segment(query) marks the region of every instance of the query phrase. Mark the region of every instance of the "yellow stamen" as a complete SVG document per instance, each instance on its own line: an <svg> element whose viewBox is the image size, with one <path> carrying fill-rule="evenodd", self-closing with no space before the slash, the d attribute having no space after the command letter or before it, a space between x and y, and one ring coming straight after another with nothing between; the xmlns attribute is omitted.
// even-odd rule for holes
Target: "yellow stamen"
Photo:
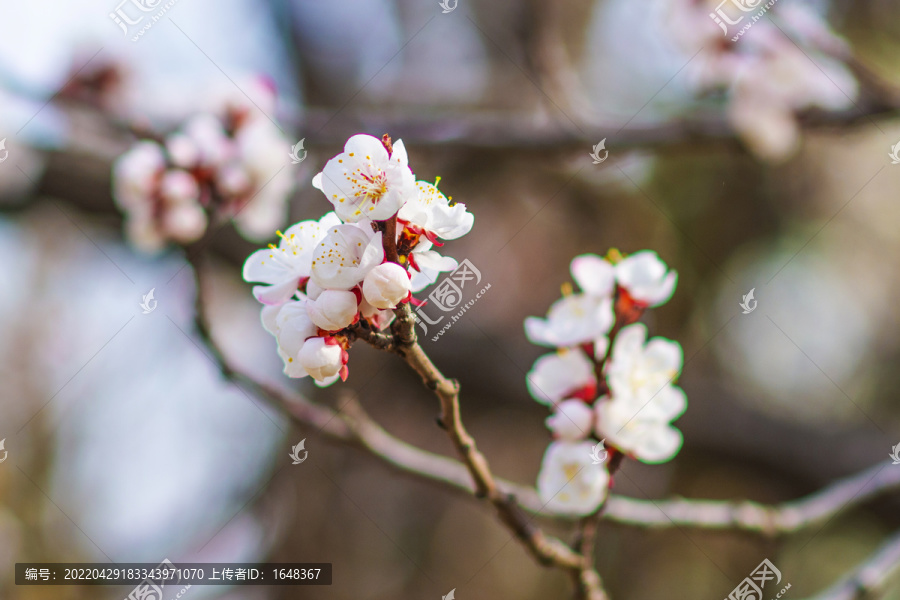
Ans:
<svg viewBox="0 0 900 600"><path fill-rule="evenodd" d="M605 259L610 263L615 265L626 257L616 248L612 248L606 253Z"/></svg>
<svg viewBox="0 0 900 600"><path fill-rule="evenodd" d="M573 293L573 287L571 283L567 282L566 282L561 285L561 292L563 296L571 296Z"/></svg>

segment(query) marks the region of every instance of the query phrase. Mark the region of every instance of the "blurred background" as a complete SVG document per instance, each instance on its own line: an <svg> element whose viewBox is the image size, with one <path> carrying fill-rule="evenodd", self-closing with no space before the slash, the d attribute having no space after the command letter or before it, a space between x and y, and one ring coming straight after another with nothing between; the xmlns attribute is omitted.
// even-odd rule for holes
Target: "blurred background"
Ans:
<svg viewBox="0 0 900 600"><path fill-rule="evenodd" d="M0 3L0 159L0 314L0 434L9 458L0 465L0 599L123 599L128 587L15 587L14 562L304 561L334 563L332 587L191 588L188 597L238 600L437 598L454 588L459 599L568 597L570 584L561 573L539 567L495 520L489 507L392 470L363 451L330 441L316 430L295 427L223 378L192 333L194 279L180 252L144 256L127 245L110 190L110 165L144 130L164 133L223 98L243 95L249 82L264 76L279 92L275 120L287 139L282 175L296 181L289 222L321 216L329 207L310 179L354 132L404 139L417 178L433 180L476 215L474 231L443 250L475 265L491 288L443 337L423 344L443 372L461 381L463 418L499 476L532 486L550 435L542 423L548 412L528 396L524 376L544 350L526 342L522 319L544 314L569 278L568 263L577 253L654 249L680 276L674 299L645 318L652 332L683 344L689 409L677 423L686 441L677 459L657 467L626 461L613 492L639 498L748 499L769 504L794 499L882 460L900 440L897 298L900 294L900 171L888 155L900 138L900 101L889 82L900 82L900 5L884 0L813 2L782 0L737 42L725 42L709 16L717 4L691 0L462 1L446 14L436 0L178 0L135 43L111 17L116 0L73 0L64 4ZM842 513L827 523L771 542L745 534L671 528L651 531L603 522L598 538L597 566L613 599L724 597L765 557L777 565L799 599L828 586L871 553L900 523L894 494ZM315 401L334 406L347 388L390 433L435 453L453 454L449 442L434 426L438 403L395 356L354 347L348 383L324 389L286 378L239 267L259 245L228 228L216 236L212 321L228 355L267 382L297 387ZM310 460L292 467L289 448L305 438ZM303 138L309 155L300 165L290 165L289 146ZM160 309L145 315L138 304L152 288ZM759 309L743 315L738 303L753 288ZM588 153L604 139L608 160L595 165ZM548 530L567 539L569 524L548 522ZM900 581L885 596L900 598Z"/></svg>

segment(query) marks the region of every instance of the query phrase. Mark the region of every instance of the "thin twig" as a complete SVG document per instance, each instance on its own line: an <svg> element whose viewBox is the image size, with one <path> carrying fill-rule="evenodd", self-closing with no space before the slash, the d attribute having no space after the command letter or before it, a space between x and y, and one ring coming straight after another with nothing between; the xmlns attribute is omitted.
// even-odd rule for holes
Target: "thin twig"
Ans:
<svg viewBox="0 0 900 600"><path fill-rule="evenodd" d="M500 520L541 564L554 566L568 572L577 588L576 598L587 600L603 600L607 598L599 575L590 560L556 538L545 535L523 511L514 495L503 490L496 481L486 458L478 449L474 438L468 433L461 419L459 396L459 383L444 376L415 340L414 319L408 305L404 304L396 313L398 326L395 331L412 332L412 341L407 343L399 342L394 350L421 378L424 385L435 393L441 404L441 424L449 436L472 479L477 497L486 499L493 505Z"/></svg>

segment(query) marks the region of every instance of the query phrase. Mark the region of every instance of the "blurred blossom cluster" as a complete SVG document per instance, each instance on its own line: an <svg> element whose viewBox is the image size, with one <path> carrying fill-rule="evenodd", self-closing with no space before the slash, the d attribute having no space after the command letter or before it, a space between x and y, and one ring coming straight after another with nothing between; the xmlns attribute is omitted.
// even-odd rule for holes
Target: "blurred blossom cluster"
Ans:
<svg viewBox="0 0 900 600"><path fill-rule="evenodd" d="M141 140L115 162L113 172L115 200L126 216L126 233L129 240L140 249L150 252L161 250L168 242L188 244L201 238L206 231L211 217L222 219L231 218L244 236L254 240L264 239L286 219L288 197L294 188L293 179L274 177L285 166L285 151L290 145L280 130L266 115L274 111L275 89L259 80L256 91L257 103L237 95L221 99L219 111L202 113L191 118L178 130L159 140Z"/></svg>
<svg viewBox="0 0 900 600"><path fill-rule="evenodd" d="M275 336L287 376L299 378L310 376L321 386L348 376L347 362L354 326L375 332L389 326L395 317L392 311L405 302L417 302L412 295L435 282L440 272L455 270L458 261L440 254L432 248L469 233L475 220L463 204L456 203L439 191L437 185L415 180L403 143L361 134L349 138L342 153L332 158L312 181L335 208L317 221L302 221L279 233L280 242L252 254L244 264L244 280L264 284L254 287L253 294L263 305L262 320L265 329Z"/></svg>
<svg viewBox="0 0 900 600"><path fill-rule="evenodd" d="M667 28L677 46L690 56L700 52L690 63L691 83L696 92L724 91L728 98L727 117L737 133L755 154L764 160L779 161L788 158L799 146L800 128L797 118L798 112L808 109L842 110L852 106L858 93L858 83L846 66L834 57L845 54L846 44L812 8L792 3L779 4L777 12L752 23L752 32L732 42L733 35L756 13L739 13L745 16L739 24L732 26L727 38L709 15L717 3L704 0L677 0L668 7Z"/></svg>
<svg viewBox="0 0 900 600"><path fill-rule="evenodd" d="M527 386L534 399L553 408L547 424L554 438L545 454L537 485L543 502L554 512L587 515L602 506L610 484L610 473L594 437L608 443L611 452L629 456L647 463L662 463L674 457L682 446L682 434L670 424L684 412L688 403L684 392L673 384L682 369L683 355L679 343L658 337L647 340L647 326L637 322L646 309L666 303L674 292L678 276L652 251L644 250L625 257L613 249L605 258L591 254L577 256L571 263L571 274L581 291L564 288L562 297L552 305L546 318L529 317L525 322L526 334L533 343L556 348L556 352L539 358L527 377Z"/></svg>

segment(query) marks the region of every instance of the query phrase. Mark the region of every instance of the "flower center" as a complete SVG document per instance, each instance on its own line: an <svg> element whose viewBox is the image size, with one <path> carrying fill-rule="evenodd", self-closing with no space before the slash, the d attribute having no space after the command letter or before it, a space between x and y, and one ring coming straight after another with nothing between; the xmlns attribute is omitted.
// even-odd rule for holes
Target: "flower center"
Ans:
<svg viewBox="0 0 900 600"><path fill-rule="evenodd" d="M365 203L370 199L374 205L387 193L387 174L380 170L371 176L358 169L354 176L349 177L353 190L353 195L358 198L362 196L362 202Z"/></svg>

